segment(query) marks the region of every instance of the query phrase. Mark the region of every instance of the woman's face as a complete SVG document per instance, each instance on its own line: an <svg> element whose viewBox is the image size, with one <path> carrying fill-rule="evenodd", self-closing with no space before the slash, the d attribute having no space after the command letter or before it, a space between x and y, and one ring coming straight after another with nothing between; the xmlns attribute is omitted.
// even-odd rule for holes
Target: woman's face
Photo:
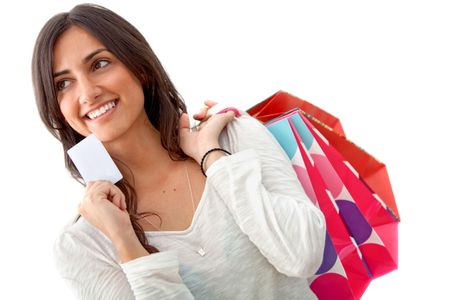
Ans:
<svg viewBox="0 0 450 300"><path fill-rule="evenodd" d="M72 26L60 36L54 47L53 75L59 104L61 111L69 125L76 131L84 136L94 133L102 142L110 142L120 137L141 120L147 119L144 108L144 96L142 86L138 78L94 37L80 27Z"/></svg>

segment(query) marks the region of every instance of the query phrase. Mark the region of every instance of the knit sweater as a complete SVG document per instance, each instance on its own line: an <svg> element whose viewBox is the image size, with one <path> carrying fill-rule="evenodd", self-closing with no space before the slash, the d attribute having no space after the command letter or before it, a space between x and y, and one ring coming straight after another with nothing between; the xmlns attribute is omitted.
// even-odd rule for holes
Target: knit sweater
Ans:
<svg viewBox="0 0 450 300"><path fill-rule="evenodd" d="M321 263L325 239L325 222L321 211L310 202L297 178L288 158L276 141L264 126L250 116L244 114L226 126L220 137L220 146L231 151L232 155L222 157L208 167L205 187L189 228L182 231L159 231L145 232L150 244L158 248L160 252L135 259L121 264L113 245L108 238L83 218L65 229L55 243L55 262L61 275L79 299L303 299L317 299L308 286L307 278L313 275Z"/></svg>

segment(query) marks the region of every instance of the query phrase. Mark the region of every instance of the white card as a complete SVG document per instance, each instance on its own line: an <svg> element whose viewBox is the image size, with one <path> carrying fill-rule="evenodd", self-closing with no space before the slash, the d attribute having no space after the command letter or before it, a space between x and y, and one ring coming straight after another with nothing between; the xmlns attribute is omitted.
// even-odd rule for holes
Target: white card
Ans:
<svg viewBox="0 0 450 300"><path fill-rule="evenodd" d="M81 175L85 183L97 180L110 180L113 184L123 178L122 175L109 154L101 142L92 134L68 150L67 152Z"/></svg>

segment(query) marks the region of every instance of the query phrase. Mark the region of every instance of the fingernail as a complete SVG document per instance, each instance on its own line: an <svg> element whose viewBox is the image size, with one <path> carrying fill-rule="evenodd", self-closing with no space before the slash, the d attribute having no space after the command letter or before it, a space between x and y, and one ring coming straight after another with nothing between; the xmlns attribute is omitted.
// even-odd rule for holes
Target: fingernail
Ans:
<svg viewBox="0 0 450 300"><path fill-rule="evenodd" d="M232 107L227 107L229 108L226 108L218 112L218 114L223 113L225 113L229 111L233 111L235 115L235 117L240 117L241 114L240 113L236 108Z"/></svg>

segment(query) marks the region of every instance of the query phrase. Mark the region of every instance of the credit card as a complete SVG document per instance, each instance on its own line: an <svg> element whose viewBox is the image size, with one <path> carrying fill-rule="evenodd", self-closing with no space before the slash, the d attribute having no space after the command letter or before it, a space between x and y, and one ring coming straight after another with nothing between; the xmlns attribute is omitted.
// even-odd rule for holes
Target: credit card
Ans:
<svg viewBox="0 0 450 300"><path fill-rule="evenodd" d="M113 184L122 179L123 177L119 170L104 146L93 134L92 134L87 137L68 150L67 152L77 169L80 173L85 183L98 180L107 180L113 183Z"/></svg>

